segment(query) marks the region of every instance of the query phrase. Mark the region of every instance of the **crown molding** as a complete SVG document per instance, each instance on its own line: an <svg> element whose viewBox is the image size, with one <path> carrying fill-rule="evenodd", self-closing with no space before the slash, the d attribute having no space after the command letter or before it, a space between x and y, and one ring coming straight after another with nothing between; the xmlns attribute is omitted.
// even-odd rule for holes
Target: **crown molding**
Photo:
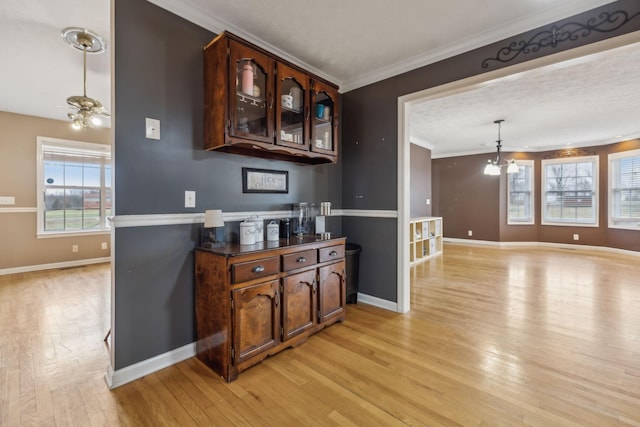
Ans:
<svg viewBox="0 0 640 427"><path fill-rule="evenodd" d="M177 2L173 0L146 0L149 2L204 28L218 34L226 30L306 70L341 87L340 79L325 72L297 58L275 46L236 26L224 20L214 17L211 11L200 8L188 0L181 1Z"/></svg>
<svg viewBox="0 0 640 427"><path fill-rule="evenodd" d="M559 6L548 9L544 12L521 19L506 21L500 28L473 34L462 40L415 56L403 61L361 74L358 78L344 81L321 70L289 54L246 31L224 20L215 17L212 12L197 6L188 0L177 2L170 0L146 0L151 3L215 33L227 30L325 79L338 84L342 93L362 87L439 61L513 36L551 23L584 12L584 2L580 0L566 1ZM614 0L602 0L596 8L612 2Z"/></svg>
<svg viewBox="0 0 640 427"><path fill-rule="evenodd" d="M505 22L500 28L471 35L465 39L415 56L406 60L362 74L356 79L346 81L341 85L342 91L346 92L437 62L514 36L584 12L584 5L579 1L571 1L557 7L550 8L545 12L522 19ZM604 0L598 7L614 2L612 0Z"/></svg>

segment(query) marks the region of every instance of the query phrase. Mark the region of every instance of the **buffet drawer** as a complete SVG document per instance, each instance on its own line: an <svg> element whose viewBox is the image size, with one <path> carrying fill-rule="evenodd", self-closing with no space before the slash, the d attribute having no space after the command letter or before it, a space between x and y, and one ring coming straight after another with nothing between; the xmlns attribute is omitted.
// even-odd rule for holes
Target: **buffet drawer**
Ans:
<svg viewBox="0 0 640 427"><path fill-rule="evenodd" d="M282 266L283 271L288 271L300 268L307 266L311 266L317 264L317 250L308 250L289 254L282 255Z"/></svg>
<svg viewBox="0 0 640 427"><path fill-rule="evenodd" d="M337 245L328 247L319 249L319 262L325 262L333 260L337 260L345 257L345 245Z"/></svg>
<svg viewBox="0 0 640 427"><path fill-rule="evenodd" d="M236 263L232 265L231 269L232 275L232 282L235 284L240 283L258 278L279 273L279 266L278 257L271 257L252 261Z"/></svg>

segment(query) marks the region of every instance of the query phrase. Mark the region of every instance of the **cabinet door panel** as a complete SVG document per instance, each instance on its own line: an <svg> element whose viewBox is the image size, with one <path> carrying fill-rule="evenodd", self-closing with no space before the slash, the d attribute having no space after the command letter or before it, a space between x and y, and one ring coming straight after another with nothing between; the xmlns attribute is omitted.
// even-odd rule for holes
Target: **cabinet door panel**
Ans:
<svg viewBox="0 0 640 427"><path fill-rule="evenodd" d="M273 143L274 139L273 116L273 105L274 101L273 86L274 63L272 59L246 46L230 41L230 95L230 135L264 142Z"/></svg>
<svg viewBox="0 0 640 427"><path fill-rule="evenodd" d="M278 292L278 280L272 281L232 291L234 314L234 337L235 363L237 364L261 353L278 344L279 321Z"/></svg>
<svg viewBox="0 0 640 427"><path fill-rule="evenodd" d="M309 150L309 98L310 78L305 74L281 63L277 63L276 106L276 144L307 151Z"/></svg>
<svg viewBox="0 0 640 427"><path fill-rule="evenodd" d="M316 270L309 271L289 276L282 279L283 284L282 301L282 317L283 341L288 339L314 326L315 322L316 293L315 286L315 280Z"/></svg>
<svg viewBox="0 0 640 427"><path fill-rule="evenodd" d="M314 81L312 85L311 98L311 150L315 152L331 155L337 155L338 149L337 145L338 111L338 93L336 89L323 83Z"/></svg>
<svg viewBox="0 0 640 427"><path fill-rule="evenodd" d="M345 263L343 261L323 267L319 269L318 295L319 303L319 321L322 322L335 315L344 312L346 295L345 282Z"/></svg>

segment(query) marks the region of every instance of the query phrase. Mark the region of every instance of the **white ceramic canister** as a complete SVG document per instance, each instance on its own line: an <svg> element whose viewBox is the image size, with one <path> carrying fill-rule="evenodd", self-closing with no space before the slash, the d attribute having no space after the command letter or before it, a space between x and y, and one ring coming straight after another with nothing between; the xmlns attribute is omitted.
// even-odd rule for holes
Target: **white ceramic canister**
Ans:
<svg viewBox="0 0 640 427"><path fill-rule="evenodd" d="M279 232L279 226L275 221L271 221L267 226L267 241L278 241L280 233Z"/></svg>
<svg viewBox="0 0 640 427"><path fill-rule="evenodd" d="M255 241L256 231L256 223L248 221L240 222L240 245L250 245L255 244L256 240Z"/></svg>
<svg viewBox="0 0 640 427"><path fill-rule="evenodd" d="M256 215L253 215L247 219L247 221L255 223L256 228L255 229L255 241L256 243L265 241L264 240L264 220Z"/></svg>

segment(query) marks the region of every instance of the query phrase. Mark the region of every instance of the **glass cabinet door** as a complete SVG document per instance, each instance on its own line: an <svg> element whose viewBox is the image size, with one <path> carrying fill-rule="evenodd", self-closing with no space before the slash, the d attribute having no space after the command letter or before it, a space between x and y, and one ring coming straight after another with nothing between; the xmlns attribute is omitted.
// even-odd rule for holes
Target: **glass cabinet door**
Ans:
<svg viewBox="0 0 640 427"><path fill-rule="evenodd" d="M335 155L337 151L337 114L336 110L338 93L336 89L321 82L313 82L311 109L311 147L312 151Z"/></svg>
<svg viewBox="0 0 640 427"><path fill-rule="evenodd" d="M273 60L252 49L230 40L230 65L231 69L230 80L231 100L229 122L229 132L231 136L248 138L265 142L273 143L273 75L274 67Z"/></svg>
<svg viewBox="0 0 640 427"><path fill-rule="evenodd" d="M280 145L307 150L309 146L309 101L308 103L310 81L307 75L282 64L277 63L277 72L276 99L278 103L276 107L276 143Z"/></svg>

